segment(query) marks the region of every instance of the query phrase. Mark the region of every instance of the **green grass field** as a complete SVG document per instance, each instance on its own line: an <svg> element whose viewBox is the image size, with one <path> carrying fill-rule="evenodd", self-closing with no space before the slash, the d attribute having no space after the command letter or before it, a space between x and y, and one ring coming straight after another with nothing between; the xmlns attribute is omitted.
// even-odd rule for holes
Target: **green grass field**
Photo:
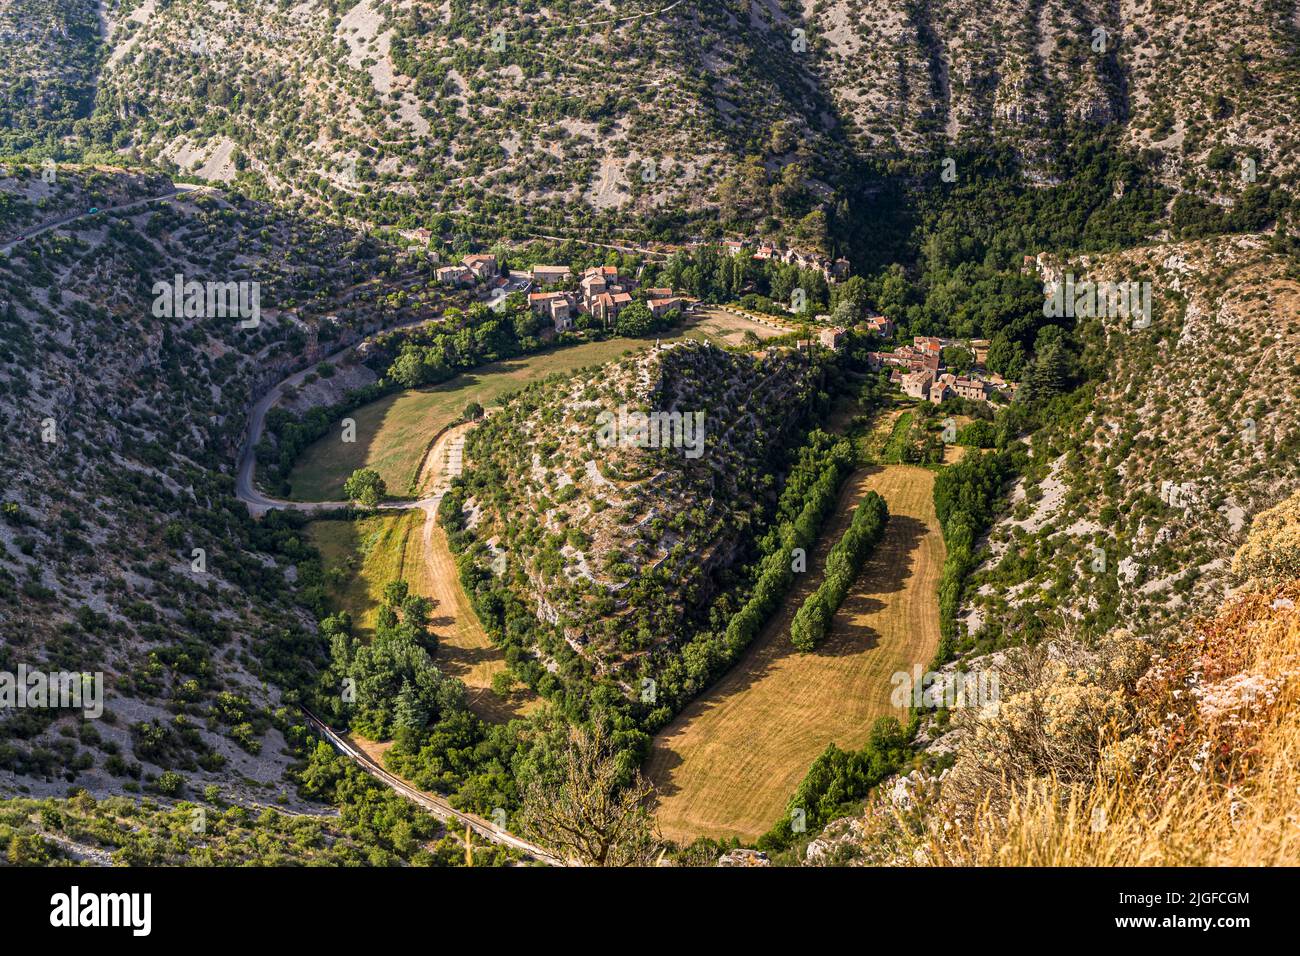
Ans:
<svg viewBox="0 0 1300 956"><path fill-rule="evenodd" d="M892 430L880 453L880 461L887 463L896 464L902 461L903 450L905 449L912 426L913 416L912 412L904 412L895 422Z"/></svg>
<svg viewBox="0 0 1300 956"><path fill-rule="evenodd" d="M419 552L420 532L424 518L423 511L413 510L381 514L357 520L319 520L307 524L308 537L321 553L329 582L327 593L332 611L348 611L352 617L356 634L367 636L372 632L385 584L401 579L406 579L416 593L427 594L428 588L424 573L424 562Z"/></svg>
<svg viewBox="0 0 1300 956"><path fill-rule="evenodd" d="M307 524L308 539L320 550L327 577L327 599L332 612L349 611L354 623L354 633L366 640L371 637L385 585L398 579L406 581L412 593L432 599L434 605L430 623L439 644L433 660L443 672L464 682L469 691L470 709L486 720L500 723L527 713L542 703L528 688L520 687L504 700L491 689L494 676L507 668L503 653L490 642L459 585L454 561L441 528L424 528L425 513L414 509L403 512L389 512L358 520L323 519ZM427 552L423 534L429 532Z"/></svg>
<svg viewBox="0 0 1300 956"><path fill-rule="evenodd" d="M359 408L350 415L356 422L356 443L342 443L336 430L304 450L290 475L291 498L304 501L342 500L345 479L357 468L372 467L384 478L391 495L404 495L416 475L430 440L442 429L459 419L470 401L486 406L500 397L554 373L570 372L582 367L607 363L630 349L646 346L643 342L619 339L584 344L525 358L504 361L459 375L440 385L392 394Z"/></svg>
<svg viewBox="0 0 1300 956"><path fill-rule="evenodd" d="M470 401L487 406L499 398L547 376L611 362L627 352L648 348L654 340L621 338L566 347L542 354L500 362L467 372L439 385L392 394L356 409L350 416L356 421L356 442L342 443L338 428L303 451L290 475L291 499L302 501L343 500L343 484L354 469L372 467L381 474L391 495L406 495L423 459L429 442L440 430L458 420ZM690 337L727 345L738 331L754 324L721 313L662 340L668 342Z"/></svg>

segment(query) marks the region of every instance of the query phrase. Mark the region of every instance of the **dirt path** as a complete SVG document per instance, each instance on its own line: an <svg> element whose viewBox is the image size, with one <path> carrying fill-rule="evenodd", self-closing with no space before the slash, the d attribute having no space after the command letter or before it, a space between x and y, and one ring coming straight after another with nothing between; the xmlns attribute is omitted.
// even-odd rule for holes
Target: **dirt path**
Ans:
<svg viewBox="0 0 1300 956"><path fill-rule="evenodd" d="M541 704L539 699L529 693L524 700L518 693L512 701L504 701L491 689L493 676L507 669L504 656L486 634L459 582L458 570L445 533L436 520L437 504L449 486L451 478L462 473L465 436L474 423L465 423L449 429L434 443L421 470L419 482L425 514L420 546L425 560L427 595L437 601L431 624L440 638L435 661L446 673L463 681L469 691L471 708L483 719L499 722L522 716Z"/></svg>
<svg viewBox="0 0 1300 956"><path fill-rule="evenodd" d="M419 541L420 557L408 555L408 560L424 560L421 592L436 602L430 625L440 638L435 661L447 674L463 681L469 692L471 709L486 721L501 722L524 715L542 703L533 694L518 693L512 701L504 701L491 689L493 676L507 669L504 656L487 635L460 584L458 570L444 530L437 523L437 509L453 478L463 471L463 449L467 433L477 423L467 422L448 428L432 445L421 468L418 483L424 520Z"/></svg>
<svg viewBox="0 0 1300 956"><path fill-rule="evenodd" d="M685 842L699 836L756 838L774 824L811 763L831 742L855 750L865 744L873 721L884 714L906 715L890 707L891 674L931 661L939 640L936 589L945 551L932 504L934 473L918 466L893 465L861 469L851 475L809 561L809 570L796 583L782 609L736 665L705 695L691 704L657 736L645 771L661 795L656 814L665 837ZM885 497L891 514L883 541L863 570L836 617L825 645L812 654L797 654L789 643L789 626L795 610L820 581L826 554L846 529L852 508L871 489Z"/></svg>

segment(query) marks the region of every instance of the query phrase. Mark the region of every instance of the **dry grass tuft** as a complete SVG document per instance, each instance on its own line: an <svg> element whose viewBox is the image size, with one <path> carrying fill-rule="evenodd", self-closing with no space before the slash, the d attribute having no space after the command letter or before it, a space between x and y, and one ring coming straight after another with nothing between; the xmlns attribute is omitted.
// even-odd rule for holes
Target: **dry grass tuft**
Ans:
<svg viewBox="0 0 1300 956"><path fill-rule="evenodd" d="M1295 567L1300 530L1299 495L1262 515L1236 558L1236 569L1251 581L1213 617L1195 622L1147 666L1140 645L1120 632L1087 653L1068 641L1010 656L1010 691L996 716L968 716L968 738L953 767L914 807L902 810L882 798L867 809L863 856L880 860L873 847L891 847L891 862L951 866L1227 866L1300 864L1300 567Z"/></svg>

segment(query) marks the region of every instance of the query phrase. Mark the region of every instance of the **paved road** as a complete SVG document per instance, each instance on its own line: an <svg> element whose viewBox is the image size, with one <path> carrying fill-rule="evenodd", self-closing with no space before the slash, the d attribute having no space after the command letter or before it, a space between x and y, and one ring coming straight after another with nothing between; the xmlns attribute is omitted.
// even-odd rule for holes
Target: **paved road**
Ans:
<svg viewBox="0 0 1300 956"><path fill-rule="evenodd" d="M255 448L262 436L267 412L282 396L286 386L301 386L307 375L313 372L316 366L310 365L291 375L269 390L254 404L250 411L236 477L236 497L246 505L254 516L259 516L274 508L282 508L309 512L349 507L350 502L293 502L267 497L257 490L253 481L256 464ZM333 362L349 351L353 346L347 346L327 356L324 361Z"/></svg>
<svg viewBox="0 0 1300 956"><path fill-rule="evenodd" d="M559 857L537 845L518 837L482 818L456 809L443 798L417 790L394 775L329 727L326 723L309 710L302 708L309 724L337 750L365 771L397 792L428 810L440 819L466 826L490 841L513 848L549 865L561 867L571 865Z"/></svg>
<svg viewBox="0 0 1300 956"><path fill-rule="evenodd" d="M513 835L482 818L457 810L442 798L417 790L394 775L333 730L311 711L303 709L309 723L338 750L372 776L440 818L468 826L488 840L511 847L552 866L567 866L566 862L538 846ZM255 461L254 449L263 429L266 414L287 385L301 383L314 366L293 374L265 394L251 410L236 483L236 495L255 516L276 508L309 512L347 507L349 502L294 502L270 498L258 491L253 484ZM447 475L460 474L459 452L471 422L445 429L426 452L426 464L443 459L447 464L445 475L430 475L429 496L416 501L383 502L378 508L385 510L419 508L425 512L424 542L429 547L429 534L439 504L448 486ZM350 346L334 353L325 360L334 360L347 351Z"/></svg>
<svg viewBox="0 0 1300 956"><path fill-rule="evenodd" d="M543 848L520 838L475 815L455 809L444 799L415 789L392 774L335 732L317 716L304 708L308 722L338 750L371 775L441 819L467 826L490 841L511 847L552 866L567 866L566 862ZM315 366L309 366L291 375L267 392L252 408L241 454L236 483L236 496L247 505L253 514L261 514L272 508L286 508L308 512L346 507L349 502L292 502L269 498L254 487L255 447L261 436L267 411L282 396L285 385L299 386ZM445 490L445 482L437 481L430 497L417 501L385 502L379 508L394 510L418 507L426 512L426 521L431 520ZM179 183L173 192L101 209L97 212L117 212L172 198L182 193L207 188ZM17 244L90 215L82 213L48 223L25 234L22 238L0 248L0 253L7 255ZM431 458L444 442L457 442L464 429L450 431L428 450ZM353 347L348 346L326 357L325 361L335 361Z"/></svg>
<svg viewBox="0 0 1300 956"><path fill-rule="evenodd" d="M236 479L236 497L248 507L252 515L259 516L275 508L302 511L307 513L348 507L351 503L347 501L319 502L298 502L268 497L257 490L254 480L256 461L255 449L263 433L267 414L272 406L282 397L287 386L300 387L308 375L315 371L318 362L292 374L267 391L251 408L241 451ZM402 510L419 507L427 511L435 511L442 497L442 490L426 498L418 500L404 500L381 503L378 507L383 510ZM385 327L377 335L408 327L439 322L441 318L413 320ZM355 344L340 348L320 361L334 363L354 348ZM431 446L425 458L435 452Z"/></svg>
<svg viewBox="0 0 1300 956"><path fill-rule="evenodd" d="M176 188L170 192L158 196L148 197L117 205L101 208L95 213L78 213L42 225L26 233L20 238L0 247L0 255L8 255L19 243L28 241L43 234L89 216L123 211L149 204L170 199L187 192L208 189L208 187L185 184L176 184Z"/></svg>

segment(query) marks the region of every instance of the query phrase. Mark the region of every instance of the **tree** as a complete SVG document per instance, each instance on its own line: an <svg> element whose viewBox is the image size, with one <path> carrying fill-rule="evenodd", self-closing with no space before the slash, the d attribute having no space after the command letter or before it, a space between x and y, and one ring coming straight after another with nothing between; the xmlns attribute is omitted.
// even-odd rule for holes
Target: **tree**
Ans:
<svg viewBox="0 0 1300 956"><path fill-rule="evenodd" d="M420 699L409 679L404 679L394 705L393 720L393 728L396 735L415 738L427 725L430 715L425 702Z"/></svg>
<svg viewBox="0 0 1300 956"><path fill-rule="evenodd" d="M971 352L962 347L954 346L942 349L942 360L945 366L951 369L958 374L964 374L970 371L974 364L974 357Z"/></svg>
<svg viewBox="0 0 1300 956"><path fill-rule="evenodd" d="M413 388L424 383L428 367L424 364L419 348L407 346L389 368L388 376L404 388Z"/></svg>
<svg viewBox="0 0 1300 956"><path fill-rule="evenodd" d="M504 699L509 699L515 690L516 680L514 676L507 670L502 670L493 675L491 683L493 692L498 696Z"/></svg>
<svg viewBox="0 0 1300 956"><path fill-rule="evenodd" d="M480 403L476 402L471 402L465 407L463 415L465 419L473 421L483 417L484 409Z"/></svg>
<svg viewBox="0 0 1300 956"><path fill-rule="evenodd" d="M1045 400L1066 391L1070 375L1070 358L1062 341L1052 339L1038 355L1029 371L1027 383L1027 398L1031 400Z"/></svg>
<svg viewBox="0 0 1300 956"><path fill-rule="evenodd" d="M620 769L613 743L599 722L594 727L579 727L570 734L567 747L555 772L536 771L525 787L520 818L525 832L562 856L590 866L644 866L653 864L662 846L647 804L654 788L635 770L630 781L623 785L624 772Z"/></svg>
<svg viewBox="0 0 1300 956"><path fill-rule="evenodd" d="M365 507L374 508L387 493L386 484L382 477L372 468L362 468L354 471L344 484L344 492L350 500L356 501Z"/></svg>
<svg viewBox="0 0 1300 956"><path fill-rule="evenodd" d="M1026 362L1023 349L1019 343L1013 341L1003 332L999 332L991 342L985 365L990 372L1002 375L1006 380L1018 382L1023 380Z"/></svg>
<svg viewBox="0 0 1300 956"><path fill-rule="evenodd" d="M630 336L640 336L648 334L654 326L654 318L648 307L643 302L634 302L623 309L615 319L614 328L619 335Z"/></svg>

